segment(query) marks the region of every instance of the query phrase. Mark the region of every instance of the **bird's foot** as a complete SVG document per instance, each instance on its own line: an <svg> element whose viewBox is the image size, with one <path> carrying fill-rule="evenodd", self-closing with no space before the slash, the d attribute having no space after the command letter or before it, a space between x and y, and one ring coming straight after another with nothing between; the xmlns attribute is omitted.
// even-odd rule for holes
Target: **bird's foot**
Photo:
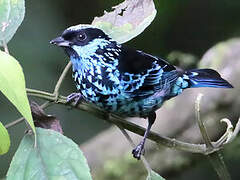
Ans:
<svg viewBox="0 0 240 180"><path fill-rule="evenodd" d="M78 106L78 105L81 101L83 98L81 94L79 93L73 93L67 96L67 104L68 104L72 102L73 102L73 106L76 106L74 107Z"/></svg>
<svg viewBox="0 0 240 180"><path fill-rule="evenodd" d="M144 155L144 151L145 153L144 148L144 144L145 143L141 142L132 150L133 157L139 160L140 160L142 154L143 155Z"/></svg>

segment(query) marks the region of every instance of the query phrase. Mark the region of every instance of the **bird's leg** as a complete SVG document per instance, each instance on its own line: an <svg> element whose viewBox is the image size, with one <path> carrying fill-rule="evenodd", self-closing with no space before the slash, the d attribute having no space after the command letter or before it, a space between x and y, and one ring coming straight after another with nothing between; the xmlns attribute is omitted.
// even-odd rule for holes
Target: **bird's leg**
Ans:
<svg viewBox="0 0 240 180"><path fill-rule="evenodd" d="M73 105L76 106L78 105L83 98L81 94L79 93L73 93L67 96L67 104L73 102L74 102Z"/></svg>
<svg viewBox="0 0 240 180"><path fill-rule="evenodd" d="M134 158L135 158L139 160L140 160L142 154L143 156L144 152L144 145L147 137L153 124L154 123L156 118L156 114L155 112L151 112L148 116L148 125L146 130L144 134L143 140L133 149L132 153Z"/></svg>

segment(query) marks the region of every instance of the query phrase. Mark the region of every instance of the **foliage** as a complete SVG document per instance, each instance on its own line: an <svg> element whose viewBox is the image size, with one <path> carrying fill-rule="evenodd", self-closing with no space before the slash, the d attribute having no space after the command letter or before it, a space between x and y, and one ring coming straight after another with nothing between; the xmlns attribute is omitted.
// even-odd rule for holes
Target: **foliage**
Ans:
<svg viewBox="0 0 240 180"><path fill-rule="evenodd" d="M1 122L0 123L0 140L1 138L0 145L0 155L7 153L9 149L10 145L10 138L8 132Z"/></svg>
<svg viewBox="0 0 240 180"><path fill-rule="evenodd" d="M25 1L23 0L1 0L0 3L0 46L4 44L9 42L15 33L22 22L24 18L25 12Z"/></svg>
<svg viewBox="0 0 240 180"><path fill-rule="evenodd" d="M127 0L122 3L114 7L114 11L110 12L105 12L103 16L101 17L95 17L92 23L94 25L99 28L100 28L105 31L106 35L107 34L118 42L121 43L127 42L138 35L143 32L146 27L148 27L155 17L157 12L155 8L154 2L151 0L143 0L137 1Z"/></svg>
<svg viewBox="0 0 240 180"><path fill-rule="evenodd" d="M39 179L40 176L43 179L84 179L88 180L92 179L90 173L90 171L85 158L77 145L70 139L66 137L55 131L39 128L38 127L36 132L37 138L37 148L33 148L34 146L34 138L30 134L26 134L21 143L16 153L13 158L7 175L7 179L11 180L22 179Z"/></svg>
<svg viewBox="0 0 240 180"><path fill-rule="evenodd" d="M148 175L147 180L166 180L160 176L158 175L160 174L155 173L157 172L151 171Z"/></svg>
<svg viewBox="0 0 240 180"><path fill-rule="evenodd" d="M41 177L44 179L91 179L90 171L85 158L75 143L66 137L57 132L51 130L39 129L35 130L29 104L27 98L27 93L48 101L40 107L44 108L57 103L66 104L66 98L59 95L59 90L63 80L70 66L70 63L65 69L56 85L53 93L25 88L25 78L21 66L15 58L8 54L7 44L11 39L24 18L25 10L25 4L24 0L2 0L0 3L0 45L4 47L5 52L0 51L0 90L17 109L26 120L34 133L29 132L23 139L12 161L7 175L7 179L37 179ZM156 11L155 6L152 0L141 0L137 1L131 0L126 0L114 8L114 11L106 13L101 17L96 17L92 24L102 29L113 38L121 43L126 42L137 36L144 31L144 29L150 25L156 15ZM151 133L149 137L156 142L174 148L194 152L198 152L203 154L208 153L213 153L219 150L228 140L230 134L226 132L219 143L211 149L206 148L204 144L194 145L171 139L162 137L157 134ZM143 129L135 124L125 122L118 118L114 117L106 120L120 127L122 127L138 134L143 134ZM10 144L9 136L5 127L0 122L0 136L1 140L0 147L0 154L4 154L8 151ZM103 119L106 118L105 112L96 109L84 103L75 108L87 111ZM144 165L148 172L147 180L165 180L152 170L147 162L144 159ZM196 61L191 55L189 64L192 65L192 60Z"/></svg>
<svg viewBox="0 0 240 180"><path fill-rule="evenodd" d="M21 66L13 57L4 52L0 51L0 91L13 103L20 113L24 116L34 132L35 130L27 97L25 85L25 81ZM0 44L4 45L7 52L6 44L13 36L21 23L23 19L25 12L24 0L10 1L8 0L0 1ZM8 135L3 141L9 141ZM5 131L5 129L1 128L3 134ZM8 145L11 142L7 142Z"/></svg>
<svg viewBox="0 0 240 180"><path fill-rule="evenodd" d="M4 52L0 51L0 91L8 98L11 103L13 103L18 110L26 119L29 124L35 133L35 129L34 127L30 108L29 103L27 97L25 85L25 80L23 72L21 67L18 61L8 54Z"/></svg>

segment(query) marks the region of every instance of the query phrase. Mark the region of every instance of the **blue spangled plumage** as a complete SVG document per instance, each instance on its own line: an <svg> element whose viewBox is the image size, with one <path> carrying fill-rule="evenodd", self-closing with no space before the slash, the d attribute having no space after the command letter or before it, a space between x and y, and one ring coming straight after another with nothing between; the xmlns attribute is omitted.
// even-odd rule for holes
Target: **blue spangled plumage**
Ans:
<svg viewBox="0 0 240 180"><path fill-rule="evenodd" d="M119 63L122 53L127 53L128 50L118 44L119 48L118 55L114 56L115 52L106 50L101 52L96 53L96 49L92 48L93 44L90 44L91 48L95 51L94 55L80 60L84 56L75 58L74 56L70 56L73 65L74 77L78 77L78 80L74 79L77 84L78 89L87 101L91 102L109 111L120 115L129 116L147 116L149 112L158 109L164 101L164 96L171 91L170 89L171 85L178 79L178 73L174 67L171 67L171 71L164 71L170 65L165 62L162 62L162 60L139 51L138 50L136 56L146 56L152 65L140 71L136 71L133 66L135 72L123 69L119 71ZM115 58L109 60L108 55L111 54ZM111 42L112 46L117 46L116 42ZM98 45L99 40L95 41L98 42L94 47ZM89 55L92 52L88 51ZM98 78L99 75L102 78ZM85 87L83 87L85 83Z"/></svg>
<svg viewBox="0 0 240 180"><path fill-rule="evenodd" d="M126 117L138 116L141 117L148 117L149 123L148 127L145 133L143 141L132 151L135 158L139 159L143 151L145 140L156 117L155 112L165 101L182 93L183 89L194 87L204 87L231 88L232 86L215 71L211 69L199 69L184 71L176 68L164 60L138 50L131 49L119 44L110 38L102 31L92 26L72 26L65 30L61 36L51 42L63 47L72 61L73 73L73 78L81 95L86 101L94 104L110 112Z"/></svg>

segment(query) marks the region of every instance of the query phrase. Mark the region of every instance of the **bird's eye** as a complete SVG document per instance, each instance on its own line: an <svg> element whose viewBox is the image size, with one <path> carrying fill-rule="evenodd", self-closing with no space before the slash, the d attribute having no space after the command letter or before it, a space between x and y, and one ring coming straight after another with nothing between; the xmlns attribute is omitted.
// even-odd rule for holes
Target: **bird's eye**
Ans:
<svg viewBox="0 0 240 180"><path fill-rule="evenodd" d="M84 41L87 37L85 33L82 33L78 35L77 38L79 41Z"/></svg>

